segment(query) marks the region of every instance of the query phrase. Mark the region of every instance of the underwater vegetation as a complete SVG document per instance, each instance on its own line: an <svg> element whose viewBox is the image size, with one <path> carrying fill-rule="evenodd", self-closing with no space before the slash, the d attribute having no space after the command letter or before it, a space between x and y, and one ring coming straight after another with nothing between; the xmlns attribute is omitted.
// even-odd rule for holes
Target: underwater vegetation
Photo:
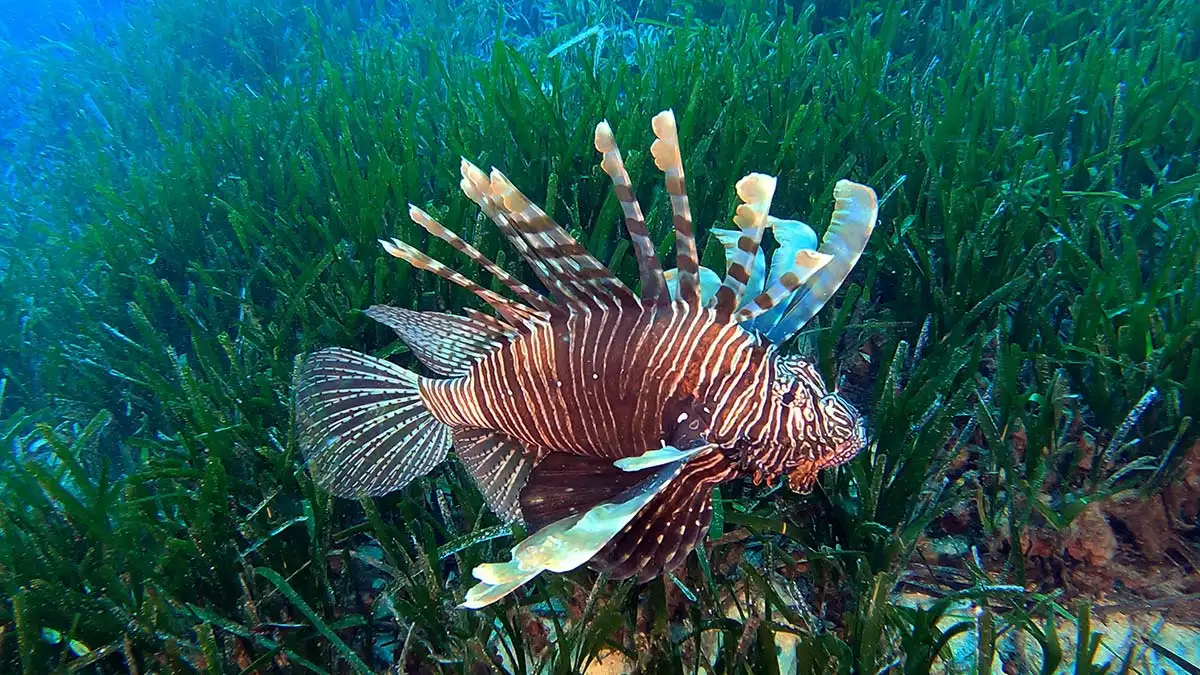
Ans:
<svg viewBox="0 0 1200 675"><path fill-rule="evenodd" d="M21 68L21 115L0 146L4 190L0 208L0 434L0 670L7 672L579 672L616 660L642 672L993 672L1020 662L1042 672L1196 671L1200 655L1182 653L1153 622L1127 641L1097 628L1117 613L1150 612L1175 626L1196 624L1200 451L1194 418L1200 409L1200 89L1200 4L1187 2L1080 1L780 3L554 2L323 3L178 0L132 4L112 29L0 51L6 73ZM451 461L388 496L336 499L306 471L291 411L302 355L337 345L415 369L419 363L395 334L363 313L372 304L453 313L484 307L473 294L388 256L376 241L399 239L442 261L456 252L406 217L411 201L526 283L537 282L459 188L458 157L498 167L631 289L639 281L636 252L592 142L597 120L609 119L663 266L673 266L672 207L650 153L649 118L674 109L702 265L725 270L724 245L711 231L731 226L738 178L755 171L779 177L771 211L825 230L839 178L875 187L880 215L866 250L840 291L790 343L867 419L867 446L849 463L821 474L810 495L737 480L714 491L709 531L684 566L642 585L583 570L542 576L481 611L459 610L478 564L500 560L529 532L494 515L466 469ZM496 293L506 289L472 263L460 269Z"/></svg>

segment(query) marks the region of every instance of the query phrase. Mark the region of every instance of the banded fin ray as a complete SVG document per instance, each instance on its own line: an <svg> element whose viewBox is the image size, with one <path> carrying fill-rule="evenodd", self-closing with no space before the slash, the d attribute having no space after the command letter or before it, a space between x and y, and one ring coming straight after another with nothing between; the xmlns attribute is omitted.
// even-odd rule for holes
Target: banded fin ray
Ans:
<svg viewBox="0 0 1200 675"><path fill-rule="evenodd" d="M811 277L793 297L785 313L768 333L768 339L778 344L788 339L812 318L839 288L860 257L877 222L878 204L874 191L869 187L843 179L836 183L834 191L835 205L830 224L822 239L819 252L833 256L832 261Z"/></svg>
<svg viewBox="0 0 1200 675"><path fill-rule="evenodd" d="M833 256L813 250L805 249L797 252L793 257L793 264L790 270L784 273L769 287L736 313L734 320L741 323L754 321L755 318L780 305L782 300L790 295L816 273L832 261Z"/></svg>
<svg viewBox="0 0 1200 675"><path fill-rule="evenodd" d="M541 282L558 300L566 302L574 297L569 289L562 287L557 277L545 261L534 251L526 240L517 230L504 211L498 199L493 193L490 178L481 170L465 158L460 159L460 188L497 227L513 247L530 267Z"/></svg>
<svg viewBox="0 0 1200 675"><path fill-rule="evenodd" d="M382 359L340 348L331 348L312 353L302 363L297 377L295 410L298 436L315 482L339 497L353 497L360 492L370 495L381 495L402 488L416 478L425 474L446 458L451 444L450 429L433 417L420 396L416 374Z"/></svg>
<svg viewBox="0 0 1200 675"><path fill-rule="evenodd" d="M379 242L388 254L406 261L416 268L428 271L471 292L484 301L514 326L521 326L537 317L537 311L523 304L506 298L484 287L411 246L397 239L390 242L380 240Z"/></svg>
<svg viewBox="0 0 1200 675"><path fill-rule="evenodd" d="M772 254L769 272L765 282L765 287L772 287L779 283L784 274L792 270L796 264L796 256L803 250L817 251L819 241L813 229L802 221L785 219L768 216L767 226L773 233L777 246ZM785 295L777 301L773 307L752 320L746 325L762 333L768 333L783 315L787 308L789 298Z"/></svg>
<svg viewBox="0 0 1200 675"><path fill-rule="evenodd" d="M679 300L690 306L699 307L701 303L699 280L699 261L694 234L694 226L687 193L677 127L673 111L662 111L652 119L652 127L656 140L652 143L651 152L657 167L663 172L667 192L671 202L676 240L676 267L679 271Z"/></svg>
<svg viewBox="0 0 1200 675"><path fill-rule="evenodd" d="M524 239L529 249L541 259L562 288L569 289L577 302L589 304L601 309L615 309L622 306L636 306L639 302L636 296L597 259L540 208L519 191L511 181L498 170L493 168L490 177L491 193L497 198L496 203L515 229Z"/></svg>
<svg viewBox="0 0 1200 675"><path fill-rule="evenodd" d="M776 178L762 174L752 173L737 181L736 192L743 203L738 205L733 219L741 234L728 266L728 271L721 288L710 305L716 310L719 320L725 320L737 310L743 294L749 282L762 237L776 185Z"/></svg>
<svg viewBox="0 0 1200 675"><path fill-rule="evenodd" d="M611 128L605 120L596 126L594 137L595 149L602 154L601 168L612 180L614 193L620 204L625 218L625 222L638 263L642 298L654 305L664 305L670 301L662 267L655 251L654 243L647 229L643 212L634 192L632 184Z"/></svg>
<svg viewBox="0 0 1200 675"><path fill-rule="evenodd" d="M535 309L542 311L550 310L551 306L546 299L531 288L511 275L492 261L476 248L462 239L455 233L444 226L422 209L410 204L409 209L410 218L430 234L442 240L480 266L503 284L521 300Z"/></svg>
<svg viewBox="0 0 1200 675"><path fill-rule="evenodd" d="M453 445L456 455L472 475L489 506L505 523L522 519L520 496L537 458L519 443L502 433L486 429L454 429L453 434Z"/></svg>
<svg viewBox="0 0 1200 675"><path fill-rule="evenodd" d="M727 276L733 263L742 234L740 230L714 228L709 231L710 236L715 237L722 246L725 260L725 272ZM744 294L753 297L762 292L764 288L764 278L767 271L766 256L760 246L755 253L752 265L749 270L749 278L745 285ZM723 285L723 277L718 277L718 288Z"/></svg>
<svg viewBox="0 0 1200 675"><path fill-rule="evenodd" d="M465 376L473 365L493 350L508 342L512 334L496 332L493 328L467 317L433 312L421 312L384 305L373 305L364 312L367 316L393 329L411 350L420 363L439 375L453 377Z"/></svg>

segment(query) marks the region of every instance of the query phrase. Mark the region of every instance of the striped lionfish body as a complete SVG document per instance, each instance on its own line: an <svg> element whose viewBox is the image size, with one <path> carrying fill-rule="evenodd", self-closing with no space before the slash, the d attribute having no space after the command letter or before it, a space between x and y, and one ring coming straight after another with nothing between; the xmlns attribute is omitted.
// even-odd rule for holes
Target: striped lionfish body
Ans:
<svg viewBox="0 0 1200 675"><path fill-rule="evenodd" d="M641 294L635 294L496 170L486 174L463 159L461 188L498 226L549 292L547 298L513 277L420 209L409 207L413 220L491 273L516 297L511 299L484 288L400 241L381 242L387 252L472 291L496 311L496 317L467 309L465 317L374 305L366 313L396 330L420 362L439 377L423 377L383 360L347 350L327 349L308 356L300 369L296 406L302 445L317 480L338 495L380 494L401 488L445 459L452 446L493 510L507 521L524 520L534 534L516 545L509 563L480 565L463 607L484 607L546 570L564 572L586 563L617 578L649 579L682 564L709 525L711 487L742 475L770 483L785 475L796 491L809 490L819 470L846 462L864 446L864 427L858 414L826 386L812 365L777 348L820 310L856 263L876 222L876 199L871 189L843 180L836 185L834 215L821 243L805 224L768 215L776 179L755 173L738 182L737 230L713 230L727 249L725 279L698 265L674 118L669 110L654 117L653 158L664 173L674 215L677 269L663 272L608 124L597 126L596 141L604 171L612 178L639 265ZM764 230L772 228L777 244L768 269L760 244Z"/></svg>

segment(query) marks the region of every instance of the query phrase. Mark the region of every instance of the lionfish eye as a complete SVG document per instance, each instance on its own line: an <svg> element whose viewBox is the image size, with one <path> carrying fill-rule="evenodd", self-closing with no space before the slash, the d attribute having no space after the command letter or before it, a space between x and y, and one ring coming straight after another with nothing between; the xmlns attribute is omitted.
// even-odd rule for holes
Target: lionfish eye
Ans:
<svg viewBox="0 0 1200 675"><path fill-rule="evenodd" d="M783 405L791 405L795 399L795 395L793 391L789 390L783 394L782 399Z"/></svg>

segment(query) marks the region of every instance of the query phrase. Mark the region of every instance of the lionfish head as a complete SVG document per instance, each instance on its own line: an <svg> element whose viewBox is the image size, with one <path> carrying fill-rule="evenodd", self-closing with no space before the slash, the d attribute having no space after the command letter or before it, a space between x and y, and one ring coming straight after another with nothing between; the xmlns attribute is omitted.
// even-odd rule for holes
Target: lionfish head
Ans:
<svg viewBox="0 0 1200 675"><path fill-rule="evenodd" d="M857 410L839 394L828 390L821 375L813 365L798 357L781 357L778 361L773 399L784 408L777 442L789 451L784 460L784 469L790 472L789 479L794 488L805 490L815 479L817 471L843 464L858 454L865 447L866 431L864 420Z"/></svg>

